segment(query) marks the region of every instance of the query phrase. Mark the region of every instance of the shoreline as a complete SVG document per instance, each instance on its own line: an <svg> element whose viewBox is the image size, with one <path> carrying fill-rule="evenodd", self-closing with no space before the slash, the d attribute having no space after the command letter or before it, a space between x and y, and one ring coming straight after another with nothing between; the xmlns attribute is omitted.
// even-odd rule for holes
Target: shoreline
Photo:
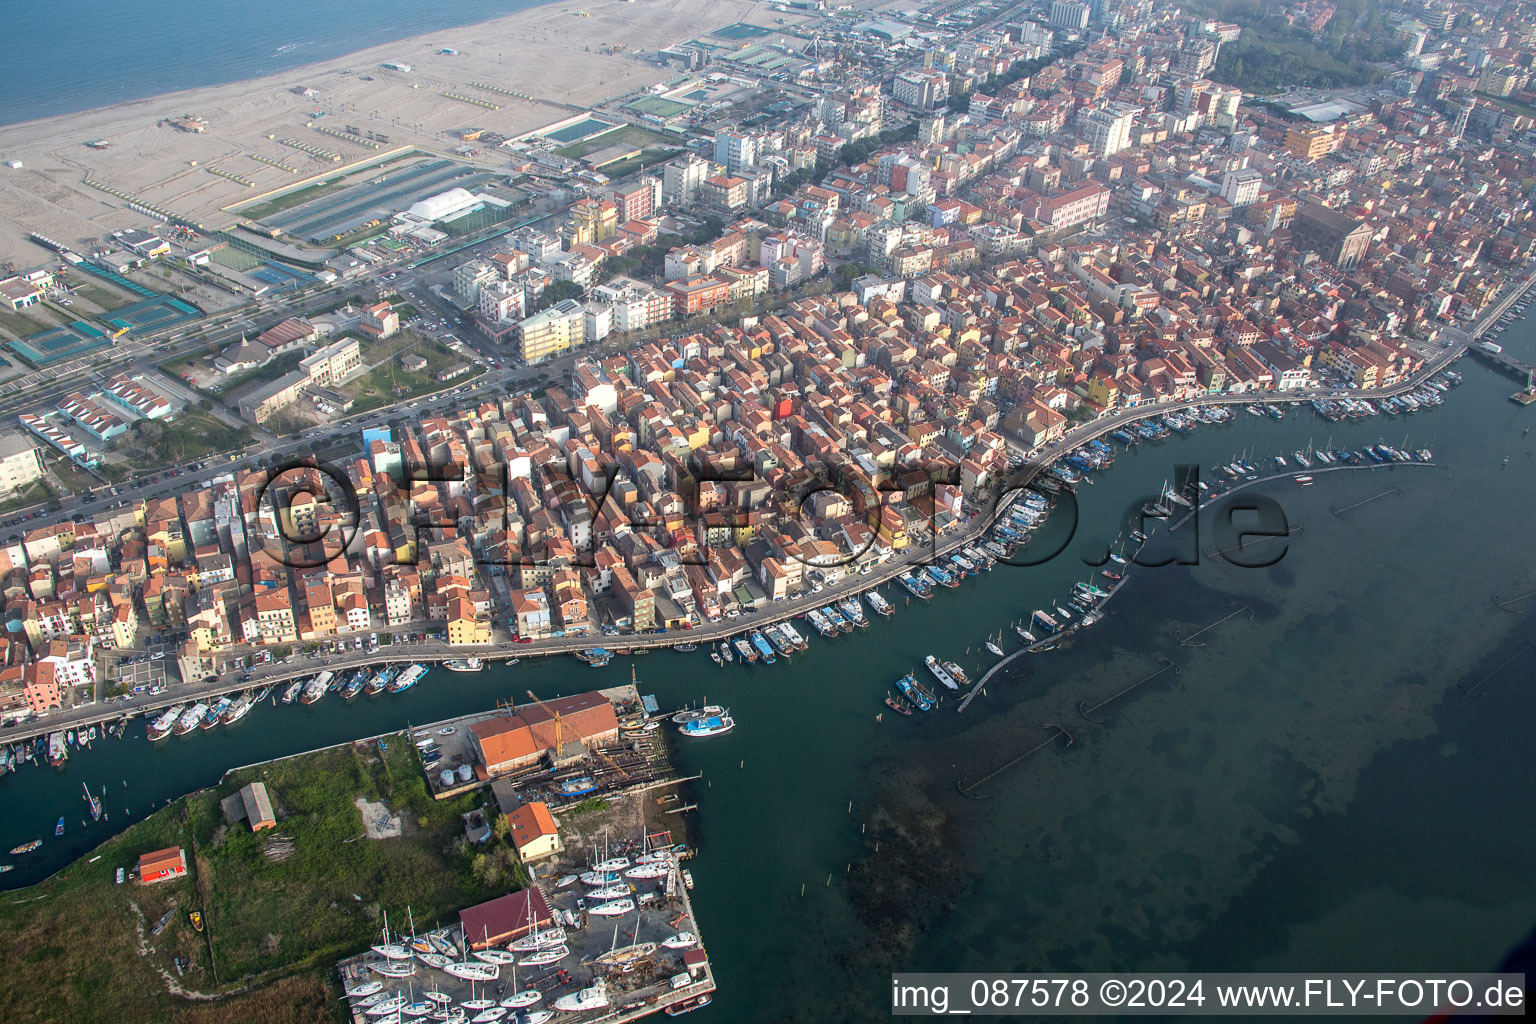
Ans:
<svg viewBox="0 0 1536 1024"><path fill-rule="evenodd" d="M472 127L509 139L687 73L653 63L647 55L739 22L791 33L805 20L804 15L780 14L749 0L595 0L580 10L543 2L492 19L413 35L275 72L22 121L0 127L0 149L23 166L7 171L0 209L0 247L18 254L18 262L40 262L53 256L29 238L33 232L78 245L145 220L113 197L83 183L94 180L195 222L221 228L238 220L226 207L299 178L323 174L374 154L366 145L320 132L317 127L354 125L395 147L410 146L428 153L450 154L462 144L459 132ZM492 83L500 92L486 94L488 107L462 102L454 94L476 93L475 83ZM341 157L339 162L306 153L276 140L302 139ZM190 115L203 120L202 130L178 130L167 123ZM85 145L100 138L110 144L103 150ZM479 154L496 160L501 151L485 148ZM404 65L409 71L382 67L386 62Z"/></svg>
<svg viewBox="0 0 1536 1024"><path fill-rule="evenodd" d="M116 109L124 109L162 99L168 99L205 90L239 87L286 75L306 74L377 49L419 42L430 35L459 32L473 27L486 26L533 12L553 4L557 0L526 0L527 6L492 18L457 23L418 33L403 35L356 50L352 50L263 73L205 82L161 92L153 92L142 95L14 121L0 121L0 138L10 131L68 118L75 118Z"/></svg>

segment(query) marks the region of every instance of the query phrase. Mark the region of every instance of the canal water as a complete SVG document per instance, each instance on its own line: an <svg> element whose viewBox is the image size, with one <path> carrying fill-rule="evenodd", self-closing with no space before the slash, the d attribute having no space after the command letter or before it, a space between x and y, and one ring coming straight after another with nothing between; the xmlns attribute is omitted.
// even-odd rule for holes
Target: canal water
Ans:
<svg viewBox="0 0 1536 1024"><path fill-rule="evenodd" d="M492 706L625 682L631 669L663 705L727 703L739 723L733 734L677 747L681 771L697 774L696 907L720 985L718 1016L735 1021L885 1019L891 970L1169 969L1466 970L1489 967L1536 922L1534 711L1535 652L1494 671L1536 633L1536 596L1501 612L1492 601L1536 591L1530 509L1536 506L1536 414L1507 401L1513 382L1464 359L1465 381L1438 411L1335 425L1297 409L1280 422L1249 416L1127 452L1080 495L1080 522L1063 555L1035 568L999 567L922 603L887 585L896 615L770 667L716 666L700 653L661 652L593 670L571 659L535 660L470 676L434 671L411 693L377 700L257 709L238 726L149 746L138 723L129 739L75 755L64 770L29 768L0 782L0 850L41 835L47 842L3 881L30 884L166 800L214 782L226 768ZM1329 440L1348 447L1376 441L1433 448L1438 466L1320 474L1310 489L1286 479L1251 489L1274 500L1296 530L1270 568L1241 568L1216 555L1211 513L1174 535L1189 564L1136 569L1103 621L1059 650L1021 657L961 716L949 701L930 714L876 721L893 681L932 654L959 661L975 679L993 659L982 647L990 634L1009 652L1020 646L1009 627L1098 570L1085 565L1181 464L1210 468L1246 451L1251 461ZM81 782L108 792L111 823L82 827ZM956 783L982 778L1051 735L1048 725L1072 734L963 794ZM56 841L50 831L61 813L69 829Z"/></svg>

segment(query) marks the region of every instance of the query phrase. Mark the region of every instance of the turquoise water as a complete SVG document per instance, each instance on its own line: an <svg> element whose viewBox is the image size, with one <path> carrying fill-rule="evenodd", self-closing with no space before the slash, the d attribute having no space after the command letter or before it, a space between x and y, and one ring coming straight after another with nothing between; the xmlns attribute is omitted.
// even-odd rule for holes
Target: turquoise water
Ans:
<svg viewBox="0 0 1536 1024"><path fill-rule="evenodd" d="M1466 381L1437 412L1333 425L1298 411L1281 423L1249 417L1130 452L1081 495L1082 523L1066 554L1037 569L997 569L920 605L887 586L897 615L769 668L715 667L699 652L634 658L642 689L671 704L728 703L740 724L734 734L678 747L680 769L705 776L689 796L699 804L696 907L721 985L717 1015L735 1021L884 1019L890 969L1475 969L1490 965L1536 921L1533 724L1535 655L1501 669L1469 697L1461 692L1515 652L1515 638L1536 638L1536 596L1504 613L1491 600L1536 591L1529 509L1536 503L1536 440L1520 433L1536 416L1507 401L1513 383L1465 360ZM975 677L991 659L982 643L1089 573L1079 556L1115 534L1120 518L1183 463L1209 467L1238 453L1288 453L1331 434L1341 446L1380 440L1433 447L1440 466L1322 475L1311 489L1284 482L1262 487L1301 528L1273 568L1242 569L1210 556L1211 529L1186 546L1203 554L1198 565L1138 570L1099 625L1062 650L1026 657L967 712L875 721L891 682L930 653L957 660ZM545 698L627 679L624 659L599 672L565 658L465 676L433 671L414 692L369 703L261 708L236 727L150 747L139 737L75 757L62 772L32 769L0 782L0 849L42 834L49 842L6 882L26 883L89 849L124 817L214 780L227 767L489 706L532 690ZM1050 723L1072 732L1072 748L1043 750L964 797L956 790L1046 739ZM108 786L113 824L80 829L80 781ZM1085 718L1080 712L1161 667L1165 658L1178 666ZM1391 488L1401 490L1336 517L1331 512ZM67 811L71 830L54 842L52 821ZM1237 611L1190 646L1179 640ZM783 984L764 988L765 964Z"/></svg>
<svg viewBox="0 0 1536 1024"><path fill-rule="evenodd" d="M62 7L46 4L9 4L6 10L7 71L0 78L0 124L16 123L182 90L263 76L424 33L488 20L539 5L542 0L451 0L428 4L399 0L371 0L367 2L278 0L258 5L187 4L171 0L145 0L132 4L93 0Z"/></svg>

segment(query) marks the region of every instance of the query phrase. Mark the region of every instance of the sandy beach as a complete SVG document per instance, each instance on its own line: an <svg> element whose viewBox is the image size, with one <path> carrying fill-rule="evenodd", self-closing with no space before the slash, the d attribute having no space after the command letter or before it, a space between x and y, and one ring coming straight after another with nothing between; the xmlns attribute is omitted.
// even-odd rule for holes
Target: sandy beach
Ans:
<svg viewBox="0 0 1536 1024"><path fill-rule="evenodd" d="M386 149L408 145L448 154L460 145L459 130L475 126L510 137L567 117L588 106L680 75L640 57L737 22L788 29L804 18L743 0L596 0L579 7L557 2L479 24L433 32L271 76L169 94L0 128L0 158L22 161L23 169L0 167L0 260L27 266L48 260L48 251L26 238L34 230L65 244L84 245L112 231L150 222L121 199L85 183L91 180L209 226L226 226L236 219L225 208L268 191L376 155L372 149L318 130L356 128L388 138ZM184 133L166 122L190 115L207 121L203 134ZM501 154L483 149L472 158L496 166ZM338 162L280 141L286 139L341 158ZM495 110L449 97L448 92L496 104ZM410 72L385 69L384 61L409 65ZM86 142L107 139L109 149L91 149ZM534 97L521 100L479 85Z"/></svg>

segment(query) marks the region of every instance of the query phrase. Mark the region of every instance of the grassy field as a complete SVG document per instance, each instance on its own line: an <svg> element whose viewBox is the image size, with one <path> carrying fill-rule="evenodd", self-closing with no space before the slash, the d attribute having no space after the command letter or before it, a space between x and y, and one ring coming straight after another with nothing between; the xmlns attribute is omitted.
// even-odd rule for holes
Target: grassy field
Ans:
<svg viewBox="0 0 1536 1024"><path fill-rule="evenodd" d="M197 460L214 453L239 449L250 440L249 430L233 428L209 414L200 412L186 412L171 422L148 422L134 431L134 442L145 456L139 462L146 467L156 467L169 463L184 463Z"/></svg>
<svg viewBox="0 0 1536 1024"><path fill-rule="evenodd" d="M102 858L94 864L78 862L45 883L12 893L0 907L0 999L11 1022L141 1022L273 1024L338 1020L333 961L367 945L376 934L385 909L403 925L408 904L419 924L451 920L460 907L507 892L510 876L485 869L487 855L467 850L459 815L476 804L474 795L439 803L430 798L407 736L391 736L382 755L376 744L357 744L281 761L231 775L223 784L170 805L94 851ZM223 819L218 801L255 779L265 782L279 820L275 830L258 834ZM140 853L171 846L187 850L189 876L150 886L113 884L116 867L132 867ZM369 841L355 799L384 800L404 826L399 837ZM295 852L282 862L268 859L263 848L278 835L293 842ZM149 938L149 927L174 906L173 921L159 937ZM195 1002L172 993L172 984L193 992L227 997ZM200 908L207 922L203 935L191 930L186 913ZM193 966L179 979L171 957L186 957Z"/></svg>
<svg viewBox="0 0 1536 1024"><path fill-rule="evenodd" d="M627 145L639 148L653 148L661 146L675 146L678 139L632 125L627 125L619 129L572 145L558 150L559 155L574 159L579 159L599 150L618 145Z"/></svg>

